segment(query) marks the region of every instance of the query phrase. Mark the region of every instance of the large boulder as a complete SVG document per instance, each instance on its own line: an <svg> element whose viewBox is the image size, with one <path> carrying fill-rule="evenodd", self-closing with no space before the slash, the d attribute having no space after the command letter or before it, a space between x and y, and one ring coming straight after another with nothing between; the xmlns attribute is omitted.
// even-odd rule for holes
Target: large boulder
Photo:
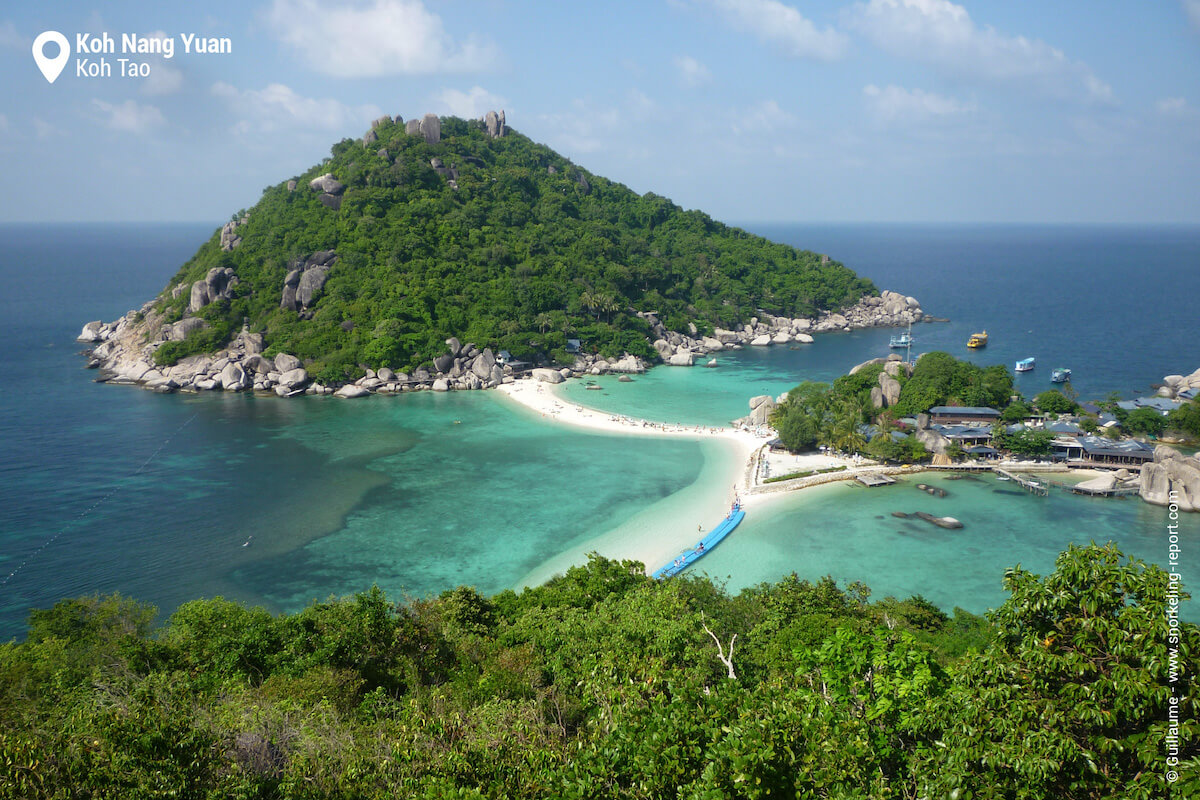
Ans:
<svg viewBox="0 0 1200 800"><path fill-rule="evenodd" d="M880 373L878 380L885 406L889 407L896 404L900 398L901 386L897 379L885 371Z"/></svg>
<svg viewBox="0 0 1200 800"><path fill-rule="evenodd" d="M294 370L302 366L301 360L289 354L280 352L274 358L274 365L276 370L282 373Z"/></svg>
<svg viewBox="0 0 1200 800"><path fill-rule="evenodd" d="M713 352L724 350L724 344L717 338L706 336L702 338L702 343L705 348L706 349Z"/></svg>
<svg viewBox="0 0 1200 800"><path fill-rule="evenodd" d="M681 349L669 357L667 363L672 366L692 366L694 363L694 356L691 350Z"/></svg>
<svg viewBox="0 0 1200 800"><path fill-rule="evenodd" d="M810 344L814 342L814 337L808 333L799 333L795 334L794 339L797 343Z"/></svg>
<svg viewBox="0 0 1200 800"><path fill-rule="evenodd" d="M772 343L770 334L762 334L754 337L750 342L750 346L768 346Z"/></svg>
<svg viewBox="0 0 1200 800"><path fill-rule="evenodd" d="M444 392L449 391L449 384L447 380L443 378L440 378L432 382L431 390L437 392Z"/></svg>
<svg viewBox="0 0 1200 800"><path fill-rule="evenodd" d="M259 354L253 354L243 359L242 363L243 369L249 373L253 373L259 375L266 375L278 369L271 360Z"/></svg>
<svg viewBox="0 0 1200 800"><path fill-rule="evenodd" d="M494 111L488 111L484 118L484 123L488 134L493 138L498 138L504 136L508 131L505 121L505 113L502 109L498 114Z"/></svg>
<svg viewBox="0 0 1200 800"><path fill-rule="evenodd" d="M750 402L751 413L742 420L751 425L756 426L769 424L770 417L777 406L775 399L767 395L752 397Z"/></svg>
<svg viewBox="0 0 1200 800"><path fill-rule="evenodd" d="M280 376L277 382L278 386L293 390L297 389L301 389L307 385L309 381L309 377L306 371L302 368L296 368L283 372ZM278 355L275 360L278 364Z"/></svg>
<svg viewBox="0 0 1200 800"><path fill-rule="evenodd" d="M563 383L564 378L559 371L546 368L535 368L531 374L537 380L553 384Z"/></svg>
<svg viewBox="0 0 1200 800"><path fill-rule="evenodd" d="M429 113L424 115L419 124L419 129L427 144L435 144L439 142L441 133L440 120L435 114Z"/></svg>
<svg viewBox="0 0 1200 800"><path fill-rule="evenodd" d="M611 362L608 368L610 372L621 373L640 374L645 372L646 368L643 362L635 355L627 354L615 362Z"/></svg>
<svg viewBox="0 0 1200 800"><path fill-rule="evenodd" d="M310 307L323 288L327 280L330 268L326 266L315 266L305 270L301 276L296 292L296 303L303 308Z"/></svg>
<svg viewBox="0 0 1200 800"><path fill-rule="evenodd" d="M181 341L187 337L192 332L209 327L208 323L201 319L194 317L187 317L169 326L166 331L168 340L177 341Z"/></svg>
<svg viewBox="0 0 1200 800"><path fill-rule="evenodd" d="M227 391L240 391L249 387L252 382L247 377L243 369L239 364L233 363L228 363L223 369L219 376L219 380L223 388Z"/></svg>
<svg viewBox="0 0 1200 800"><path fill-rule="evenodd" d="M447 354L443 354L433 359L433 365L437 372L444 373L450 372L451 368L455 363L454 356Z"/></svg>
<svg viewBox="0 0 1200 800"><path fill-rule="evenodd" d="M108 326L102 320L97 320L85 324L77 340L81 342L99 342L104 340Z"/></svg>
<svg viewBox="0 0 1200 800"><path fill-rule="evenodd" d="M334 392L334 396L346 399L352 399L367 396L371 393L367 388L353 384L346 384Z"/></svg>
<svg viewBox="0 0 1200 800"><path fill-rule="evenodd" d="M497 363L493 354L490 348L485 348L474 360L471 366L471 371L482 380L491 380L492 369Z"/></svg>
<svg viewBox="0 0 1200 800"><path fill-rule="evenodd" d="M946 448L951 444L950 440L939 432L930 428L922 429L918 425L918 430L912 434L918 441L925 446L928 451L936 455L943 456L946 454Z"/></svg>
<svg viewBox="0 0 1200 800"><path fill-rule="evenodd" d="M345 189L345 185L341 183L329 172L312 180L309 185L311 189L330 195L340 195Z"/></svg>
<svg viewBox="0 0 1200 800"><path fill-rule="evenodd" d="M1147 502L1162 506L1175 505L1182 511L1200 511L1200 460L1195 456L1185 456L1170 447L1159 445L1155 450L1154 461L1143 464L1140 481L1140 496Z"/></svg>

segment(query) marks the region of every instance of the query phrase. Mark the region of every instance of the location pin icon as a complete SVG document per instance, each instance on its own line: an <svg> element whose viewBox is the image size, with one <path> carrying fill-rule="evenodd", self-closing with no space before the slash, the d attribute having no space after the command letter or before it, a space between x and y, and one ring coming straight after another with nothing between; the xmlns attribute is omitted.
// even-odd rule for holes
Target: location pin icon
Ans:
<svg viewBox="0 0 1200 800"><path fill-rule="evenodd" d="M36 64L48 82L53 84L65 67L70 57L70 49L68 39L58 31L48 30L37 36L33 43L32 51ZM59 48L58 54L52 58L47 58L43 52L45 45L50 42L57 44Z"/></svg>

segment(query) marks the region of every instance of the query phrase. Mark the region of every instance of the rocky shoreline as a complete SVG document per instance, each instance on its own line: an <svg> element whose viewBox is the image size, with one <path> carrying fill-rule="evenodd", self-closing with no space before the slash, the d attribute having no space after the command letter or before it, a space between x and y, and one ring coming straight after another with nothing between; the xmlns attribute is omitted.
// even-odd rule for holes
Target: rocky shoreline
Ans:
<svg viewBox="0 0 1200 800"><path fill-rule="evenodd" d="M501 361L491 349L447 339L447 351L433 360L432 364L409 373L397 373L390 369L366 370L365 376L351 383L328 386L312 380L300 359L286 353L265 357L263 335L244 330L217 353L188 356L171 367L155 365L154 352L167 341L179 341L208 323L192 315L169 324L152 301L110 323L95 321L85 324L77 340L95 346L87 352L89 368L99 369L101 382L135 385L157 392L244 391L272 392L279 396L330 395L349 398L416 391L447 391L491 388L514 380L514 367ZM764 313L735 330L715 329L712 336L702 335L693 323L687 335L667 330L653 312L640 312L656 338L652 344L666 366L692 366L708 355L706 366L715 366L715 352L794 343L811 344L815 333L874 327L896 327L937 319L924 314L917 299L886 290L879 296L864 297L850 308L812 318L775 317ZM281 305L303 313L320 290L335 255L332 251L315 254L290 271L282 290ZM553 383L584 374L641 373L653 365L628 353L617 359L581 354L570 368L538 367L531 371L534 378ZM189 314L227 294L237 281L231 270L212 270L204 280L172 288L173 295L189 292ZM231 223L223 234L235 248L236 225Z"/></svg>

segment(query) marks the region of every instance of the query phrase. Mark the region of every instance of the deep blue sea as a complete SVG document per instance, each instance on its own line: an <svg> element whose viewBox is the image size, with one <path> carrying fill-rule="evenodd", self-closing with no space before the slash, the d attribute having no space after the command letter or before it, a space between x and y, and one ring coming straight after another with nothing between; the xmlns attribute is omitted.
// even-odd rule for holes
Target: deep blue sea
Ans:
<svg viewBox="0 0 1200 800"><path fill-rule="evenodd" d="M21 635L27 611L73 595L118 591L153 602L166 613L189 598L219 594L284 610L377 583L394 595L426 595L466 582L490 593L511 586L555 556L584 549L650 509L664 519L672 501L705 484L714 455L696 443L593 435L555 427L483 393L378 398L352 403L316 398L288 402L252 396L167 396L94 383L73 339L89 319L111 320L156 294L216 225L4 225L6 255L0 269L0 442L0 640ZM988 364L1035 356L1040 368L1019 381L1027 395L1046 389L1052 366L1070 366L1082 398L1148 393L1162 375L1200 368L1195 298L1200 297L1200 227L914 226L873 225L750 227L757 234L829 254L884 287L917 296L927 312L952 322L916 326L917 352L941 349ZM998 586L1003 567L1019 561L1046 570L1061 542L1087 540L1100 529L1149 560L1157 559L1158 511L1132 500L1100 505L1062 497L1045 511L1023 510L1003 548L967 545L975 565L956 560L931 570L930 553L964 550L918 531L903 540L886 524L860 542L875 558L832 558L843 522L880 519L887 495L852 494L855 516L839 517L848 504L824 501L773 515L769 524L746 523L744 554L732 536L715 565L732 587L796 572L862 580L896 594L919 592L941 604L979 611L1002 600ZM784 390L802 378L831 379L858 361L886 353L887 330L823 335L809 348L759 350L723 357L722 369L663 372L627 395L593 391L595 402L641 415L719 422L745 413L745 397ZM963 346L971 331L987 328L990 348L969 355ZM805 540L791 533L799 519L815 523L804 527ZM1200 544L1200 521L1188 521ZM1053 525L1052 538L1032 528Z"/></svg>

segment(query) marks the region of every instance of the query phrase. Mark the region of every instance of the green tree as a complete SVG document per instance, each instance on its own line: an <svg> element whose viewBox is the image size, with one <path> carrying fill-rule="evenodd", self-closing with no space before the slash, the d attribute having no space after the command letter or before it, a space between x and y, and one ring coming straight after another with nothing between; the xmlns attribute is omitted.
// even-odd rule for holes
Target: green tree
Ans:
<svg viewBox="0 0 1200 800"><path fill-rule="evenodd" d="M1061 392L1055 389L1051 389L1037 395L1034 399L1034 404L1040 411L1050 414L1064 414L1073 412L1078 408L1077 404L1068 398Z"/></svg>
<svg viewBox="0 0 1200 800"><path fill-rule="evenodd" d="M1017 567L1006 574L1005 586L1011 596L991 617L998 639L986 652L965 660L956 672L952 687L932 710L942 731L917 763L924 797L955 797L970 791L974 797L1085 798L1167 798L1163 747L1168 724L1170 697L1178 700L1182 781L1169 789L1175 796L1190 796L1200 789L1200 722L1200 698L1192 671L1183 670L1171 679L1171 647L1177 647L1177 663L1185 663L1200 650L1200 628L1185 622L1174 628L1168 622L1169 575L1159 568L1123 556L1113 545L1070 548L1058 557L1054 573L1043 578Z"/></svg>

